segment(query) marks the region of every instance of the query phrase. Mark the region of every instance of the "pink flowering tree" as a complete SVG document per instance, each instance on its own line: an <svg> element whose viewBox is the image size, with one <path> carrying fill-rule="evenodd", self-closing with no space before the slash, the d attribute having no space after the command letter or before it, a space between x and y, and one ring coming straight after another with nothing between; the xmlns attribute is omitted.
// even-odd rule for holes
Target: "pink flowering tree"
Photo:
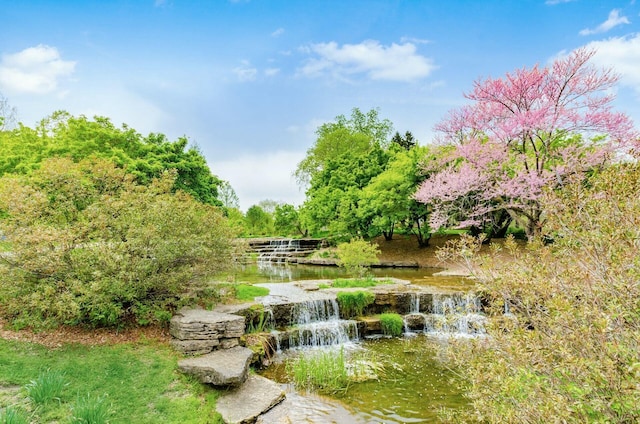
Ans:
<svg viewBox="0 0 640 424"><path fill-rule="evenodd" d="M442 140L450 149L435 169L427 169L431 176L422 184L415 195L416 200L432 205L431 224L433 228L451 227L474 228L498 225L498 219L504 224L504 217L515 220L531 238L540 233L544 225L544 211L539 200L545 186L560 187L569 179L582 178L587 172L603 165L614 158L616 153L633 147L639 137L628 117L612 110L613 90L618 78L611 70L596 68L588 63L596 51L580 49L544 68L520 69L500 79L488 79L476 82L472 91L464 96L472 102L450 113L436 128Z"/></svg>

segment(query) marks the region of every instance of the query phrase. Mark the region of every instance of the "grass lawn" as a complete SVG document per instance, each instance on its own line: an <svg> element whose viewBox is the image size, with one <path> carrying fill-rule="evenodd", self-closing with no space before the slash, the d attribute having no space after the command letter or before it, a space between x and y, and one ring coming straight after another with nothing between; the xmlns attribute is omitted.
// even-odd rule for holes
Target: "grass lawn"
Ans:
<svg viewBox="0 0 640 424"><path fill-rule="evenodd" d="M116 423L222 423L214 408L218 392L177 371L176 365L179 357L170 347L159 342L142 342L100 346L68 345L53 350L35 343L4 340L0 339L0 408L20 409L28 418L28 422L44 423L51 422L75 422L72 416L84 399L101 399L108 407L108 422ZM31 382L48 373L62 374L66 384L57 398L52 401L37 404L27 396L27 387Z"/></svg>

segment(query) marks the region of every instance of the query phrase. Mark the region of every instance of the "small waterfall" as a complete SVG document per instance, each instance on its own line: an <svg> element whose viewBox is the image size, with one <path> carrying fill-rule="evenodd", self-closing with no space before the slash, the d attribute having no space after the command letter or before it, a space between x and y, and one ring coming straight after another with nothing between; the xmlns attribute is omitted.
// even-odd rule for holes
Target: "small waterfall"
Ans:
<svg viewBox="0 0 640 424"><path fill-rule="evenodd" d="M432 314L426 315L425 324L425 332L430 333L469 336L480 335L485 333L484 325L486 321L486 317L481 314L481 306L480 299L470 292L466 294L434 294L433 301Z"/></svg>
<svg viewBox="0 0 640 424"><path fill-rule="evenodd" d="M292 323L296 326L288 331L288 340L290 348L299 347L309 347L332 346L359 340L356 321L339 319L339 307L336 299L316 299L296 304L292 310Z"/></svg>
<svg viewBox="0 0 640 424"><path fill-rule="evenodd" d="M410 306L409 314L408 314L403 317L404 327L404 336L411 336L417 334L410 328L416 328L416 322L423 322L422 331L426 331L426 315L420 312L420 293L411 293Z"/></svg>
<svg viewBox="0 0 640 424"><path fill-rule="evenodd" d="M259 254L258 258L258 262L275 262L279 263L286 262L287 257L294 253L299 251L300 245L299 240L289 239L277 239L275 240L270 240L268 247L266 247L264 251Z"/></svg>

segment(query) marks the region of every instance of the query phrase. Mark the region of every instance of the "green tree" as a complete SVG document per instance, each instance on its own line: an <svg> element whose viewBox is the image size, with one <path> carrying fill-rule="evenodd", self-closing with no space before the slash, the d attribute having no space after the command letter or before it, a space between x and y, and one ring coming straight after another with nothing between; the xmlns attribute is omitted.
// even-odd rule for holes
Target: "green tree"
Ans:
<svg viewBox="0 0 640 424"><path fill-rule="evenodd" d="M338 257L338 262L339 266L344 267L350 274L362 277L367 273L367 267L379 263L378 255L381 253L378 246L366 241L361 238L357 238L345 243L340 243L337 247L336 253Z"/></svg>
<svg viewBox="0 0 640 424"><path fill-rule="evenodd" d="M255 236L261 236L272 235L274 231L273 226L273 216L257 205L252 205L247 211L245 215L245 227L248 234L246 235Z"/></svg>
<svg viewBox="0 0 640 424"><path fill-rule="evenodd" d="M295 235L306 236L309 232L303 227L297 208L290 204L278 204L275 209L274 215L274 224L275 230L278 235L287 236Z"/></svg>
<svg viewBox="0 0 640 424"><path fill-rule="evenodd" d="M369 150L375 146L382 148L386 148L389 136L392 130L392 123L387 119L380 120L377 109L373 109L366 113L362 113L358 108L354 108L349 119L342 115L337 116L333 122L323 124L315 131L318 137L313 145L307 152L306 156L298 165L294 175L301 185L308 185L316 175L325 169L327 162L349 152L357 154L367 154Z"/></svg>
<svg viewBox="0 0 640 424"><path fill-rule="evenodd" d="M75 117L63 111L59 111L46 118L34 129L22 125L10 132L3 132L0 137L0 175L7 173L28 173L38 168L43 160L52 157L68 157L77 162L85 158L94 157L108 159L134 175L138 183L147 184L167 170L173 169L177 171L174 188L188 193L201 202L216 205L221 205L217 198L217 190L220 180L212 174L204 157L195 146L188 147L188 140L183 137L171 143L163 134L152 133L145 137L125 125L121 129L114 126L108 118L96 117L91 120L83 116Z"/></svg>
<svg viewBox="0 0 640 424"><path fill-rule="evenodd" d="M133 176L104 159L87 159L75 162L68 158L52 158L42 162L40 168L28 175L6 175L0 179L0 210L7 216L1 222L1 230L11 244L12 252L0 260L0 310L5 317L29 324L87 324L95 326L121 326L133 320L140 324L166 319L215 273L228 267L234 255L234 235L218 208L195 201L192 196L181 191L174 192L176 172L166 172L146 186L137 185Z"/></svg>
<svg viewBox="0 0 640 424"><path fill-rule="evenodd" d="M221 181L221 182L218 188L218 198L222 204L226 208L239 209L239 199L235 191L231 185L228 181Z"/></svg>

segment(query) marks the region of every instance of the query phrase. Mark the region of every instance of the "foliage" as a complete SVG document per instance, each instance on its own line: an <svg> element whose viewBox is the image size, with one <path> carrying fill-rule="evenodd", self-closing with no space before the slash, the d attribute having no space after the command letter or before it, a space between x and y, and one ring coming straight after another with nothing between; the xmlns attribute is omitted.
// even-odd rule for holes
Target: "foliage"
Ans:
<svg viewBox="0 0 640 424"><path fill-rule="evenodd" d="M29 324L89 324L95 326L121 326L132 319L143 325L155 321L181 304L183 298L206 282L208 276L229 266L234 254L233 235L217 208L197 202L190 196L182 192L172 193L175 177L171 172L145 186L135 184L131 175L103 160L88 160L75 163L68 159L49 159L37 170L27 176L5 176L0 181L0 209L9 214L2 222L2 232L13 245L12 255L4 255L0 267L0 293L1 311L7 317Z"/></svg>
<svg viewBox="0 0 640 424"><path fill-rule="evenodd" d="M342 315L347 318L351 318L361 316L364 314L366 307L374 303L375 299L375 295L368 291L346 291L337 293L337 301Z"/></svg>
<svg viewBox="0 0 640 424"><path fill-rule="evenodd" d="M40 373L38 377L25 386L26 392L29 399L36 404L45 404L54 400L60 402L62 394L67 384L65 375L57 371L47 370L44 372Z"/></svg>
<svg viewBox="0 0 640 424"><path fill-rule="evenodd" d="M505 212L533 237L541 232L546 220L541 200L545 187L560 187L570 179L579 178L608 162L616 149L630 147L639 138L627 116L611 111L613 97L610 93L618 78L609 70L599 70L588 63L596 51L579 49L565 57L558 58L549 67L518 70L502 79L488 79L476 82L473 91L466 96L472 103L454 111L437 127L453 150L434 169L433 176L423 183L416 195L417 199L432 206L431 226L436 229L447 226L466 228L504 225Z"/></svg>
<svg viewBox="0 0 640 424"><path fill-rule="evenodd" d="M615 166L589 179L588 184L574 182L558 192L547 191L540 202L548 213L548 227L553 235L553 243L545 245L537 240L522 251L510 240L505 247L514 261L496 262L485 256L476 257L473 253L477 243L463 237L456 248L449 248L442 253L445 258L459 258L471 264L489 300L490 324L487 328L490 338L467 347L456 345L454 355L462 369L460 375L467 377L467 392L476 411L464 419L468 421L497 422L638 422L640 418L640 353L638 342L640 329L640 166L635 164Z"/></svg>
<svg viewBox="0 0 640 424"><path fill-rule="evenodd" d="M427 147L414 146L407 150L389 149L390 158L384 170L373 178L363 190L359 203L359 212L361 217L370 217L373 227L383 234L387 241L392 240L396 225L403 225L407 232L413 232L417 237L420 248L427 246L431 235L428 223L429 210L428 206L415 200L413 196L422 181L426 178L422 169L422 165L426 159L433 155Z"/></svg>
<svg viewBox="0 0 640 424"><path fill-rule="evenodd" d="M303 237L308 235L308 232L302 223L298 209L294 206L290 204L277 204L274 213L274 225L276 234L283 236L289 236L298 235Z"/></svg>
<svg viewBox="0 0 640 424"><path fill-rule="evenodd" d="M29 419L26 413L22 410L18 408L12 406L8 406L5 408L0 410L0 424L29 424Z"/></svg>
<svg viewBox="0 0 640 424"><path fill-rule="evenodd" d="M343 347L338 350L332 350L320 351L307 355L301 355L294 361L288 365L289 371L292 375L296 386L309 390L315 390L326 393L332 393L343 392L347 390L350 382L347 366L347 362Z"/></svg>
<svg viewBox="0 0 640 424"><path fill-rule="evenodd" d="M24 386L44 369L64 375L68 384L61 402L50 402L40 406L29 412L32 416L30 421L39 423L52 422L66 423L71 421L78 405L72 395L85 394L92 402L99 398L104 399L103 406L108 406L110 421L115 423L128 422L144 424L167 423L223 423L215 411L215 402L218 392L192 378L175 372L179 355L167 345L147 340L142 343L89 346L77 345L67 345L54 349L31 343L4 340L0 339L0 380L4 384Z"/></svg>
<svg viewBox="0 0 640 424"><path fill-rule="evenodd" d="M336 279L331 283L331 287L338 288L360 288L373 287L378 285L389 284L393 283L389 280L384 280L376 279L369 277L364 278L350 279Z"/></svg>
<svg viewBox="0 0 640 424"><path fill-rule="evenodd" d="M67 157L76 162L93 157L107 159L133 175L137 183L146 185L169 170L175 170L177 174L174 181L173 190L180 190L190 194L196 199L206 204L221 205L217 198L217 188L220 182L211 172L204 157L196 146L188 147L188 140L183 137L173 142L169 141L163 134L152 133L145 137L125 125L121 128L116 128L106 117L95 117L91 120L83 116L75 117L60 110L44 120L34 129L21 125L12 131L0 133L0 175L11 173L27 174L38 168L44 160L54 157Z"/></svg>
<svg viewBox="0 0 640 424"><path fill-rule="evenodd" d="M235 191L231 185L228 181L221 181L218 188L218 198L222 206L228 209L239 209L239 199Z"/></svg>
<svg viewBox="0 0 640 424"><path fill-rule="evenodd" d="M359 236L372 236L372 217L361 213L359 207L362 197L364 188L370 183L371 179L383 171L388 159L388 155L380 146L375 145L362 152L350 150L327 160L322 170L314 174L303 205L301 213L304 224L313 234L325 228L338 239L348 239Z"/></svg>
<svg viewBox="0 0 640 424"><path fill-rule="evenodd" d="M402 316L396 313L384 313L379 316L381 327L383 334L396 337L402 336L404 328L404 322Z"/></svg>
<svg viewBox="0 0 640 424"><path fill-rule="evenodd" d="M379 263L378 255L381 253L378 246L359 238L360 239L354 239L347 243L342 243L337 246L336 252L339 266L344 267L350 274L363 277L366 272L367 267Z"/></svg>
<svg viewBox="0 0 640 424"><path fill-rule="evenodd" d="M308 151L304 159L298 164L295 175L300 185L305 185L312 181L317 174L325 169L328 161L336 158L348 152L358 155L366 154L372 147L376 146L382 148L386 147L387 141L392 129L392 123L386 119L380 120L377 109L373 109L365 114L355 107L349 119L342 115L337 116L334 122L322 124L316 131L318 137L315 143Z"/></svg>
<svg viewBox="0 0 640 424"><path fill-rule="evenodd" d="M252 205L247 211L245 215L245 229L249 236L264 236L273 234L273 219L271 214L267 212L261 207L258 205Z"/></svg>
<svg viewBox="0 0 640 424"><path fill-rule="evenodd" d="M105 424L109 422L110 412L109 406L104 397L93 397L89 394L86 396L79 397L71 408L73 413L72 421L75 423L86 424Z"/></svg>
<svg viewBox="0 0 640 424"><path fill-rule="evenodd" d="M239 284L234 286L237 299L245 301L249 301L259 296L265 296L269 294L269 289L248 284Z"/></svg>

